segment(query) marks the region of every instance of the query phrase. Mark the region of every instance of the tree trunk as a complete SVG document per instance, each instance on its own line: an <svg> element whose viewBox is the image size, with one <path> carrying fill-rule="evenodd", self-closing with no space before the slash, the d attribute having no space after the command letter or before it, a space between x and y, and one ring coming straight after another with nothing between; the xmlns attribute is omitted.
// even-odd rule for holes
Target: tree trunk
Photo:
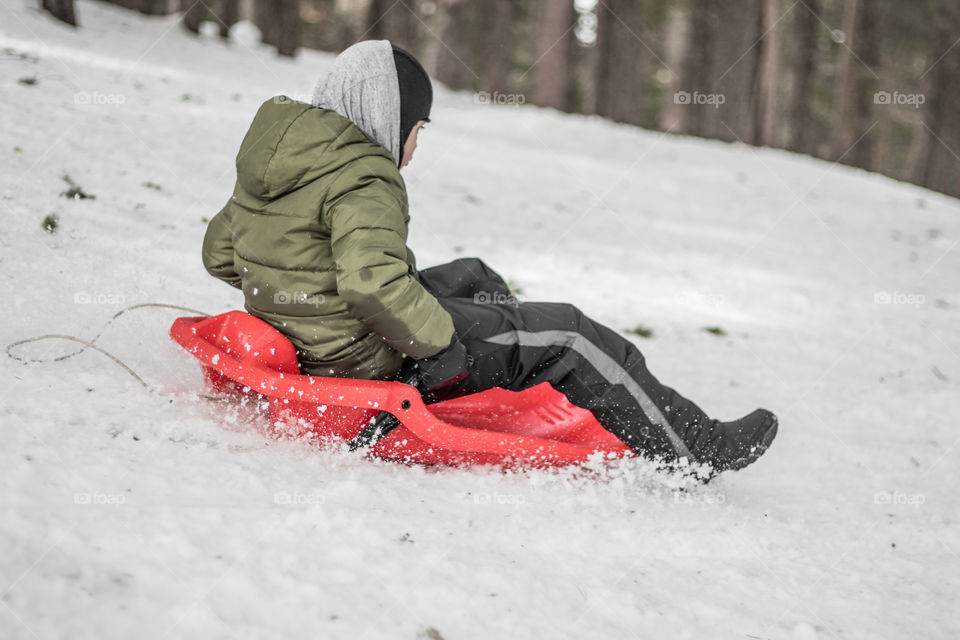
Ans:
<svg viewBox="0 0 960 640"><path fill-rule="evenodd" d="M277 31L277 44L278 54L282 56L295 57L300 45L300 27L299 0L276 0L278 14Z"/></svg>
<svg viewBox="0 0 960 640"><path fill-rule="evenodd" d="M619 122L641 124L643 119L642 108L642 87L651 67L649 59L650 53L638 38L641 31L641 0L608 0L597 7L598 16L597 45L599 49L596 94L596 113Z"/></svg>
<svg viewBox="0 0 960 640"><path fill-rule="evenodd" d="M856 32L857 17L859 10L859 0L847 0L844 9L842 21L842 32L844 36L844 41L840 46L836 64L837 71L834 78L833 105L831 121L831 135L830 158L835 160L840 158L849 148L853 142L848 121L848 111L850 99L851 85L850 79L852 60L852 49L856 41Z"/></svg>
<svg viewBox="0 0 960 640"><path fill-rule="evenodd" d="M220 38L228 39L230 28L238 21L239 5L239 0L220 0L218 7L219 31Z"/></svg>
<svg viewBox="0 0 960 640"><path fill-rule="evenodd" d="M583 46L573 30L566 39L567 45L567 84L566 111L581 114L591 112L593 103L592 101L595 84L593 73L595 66L595 47ZM579 20L579 14L575 12L573 18L575 26Z"/></svg>
<svg viewBox="0 0 960 640"><path fill-rule="evenodd" d="M137 6L134 6L136 0L109 0L109 3L128 9L132 9L136 10Z"/></svg>
<svg viewBox="0 0 960 640"><path fill-rule="evenodd" d="M933 92L929 97L928 148L923 167L921 184L929 188L960 198L960 108L960 83L956 82L960 75L960 47L955 45L957 35L960 31L960 5L954 0L937 0L934 43L930 58Z"/></svg>
<svg viewBox="0 0 960 640"><path fill-rule="evenodd" d="M704 104L697 104L694 100L698 94L705 95L713 93L716 79L713 62L720 35L720 18L719 14L720 0L700 0L690 3L690 21L684 59L681 69L678 85L679 89L673 97L679 108L679 132L700 136L709 136L712 132L708 121L709 111L715 107Z"/></svg>
<svg viewBox="0 0 960 640"><path fill-rule="evenodd" d="M138 10L142 13L148 15L168 15L171 11L171 3L167 0L140 0Z"/></svg>
<svg viewBox="0 0 960 640"><path fill-rule="evenodd" d="M360 40L386 39L394 44L414 54L418 51L420 43L421 20L417 14L419 3L412 0L369 0L365 8L358 10L362 16L359 25L361 30L355 39Z"/></svg>
<svg viewBox="0 0 960 640"><path fill-rule="evenodd" d="M254 0L253 21L261 32L261 41L266 44L276 46L279 54L285 56L294 56L300 46L300 30L301 20L299 10L299 0Z"/></svg>
<svg viewBox="0 0 960 640"><path fill-rule="evenodd" d="M473 69L476 62L472 46L478 12L477 3L464 0L445 0L438 3L437 11L446 13L439 19L445 27L440 36L428 40L430 51L430 57L434 62L436 79L455 89L474 89L474 81L479 79Z"/></svg>
<svg viewBox="0 0 960 640"><path fill-rule="evenodd" d="M404 0L403 2L392 4L392 8L384 19L385 25L385 38L389 40L394 44L416 55L419 51L421 44L422 21L416 11L417 5L413 0Z"/></svg>
<svg viewBox="0 0 960 640"><path fill-rule="evenodd" d="M539 3L538 22L535 51L536 57L532 70L534 86L533 102L539 105L564 110L568 108L570 73L569 46L576 17L572 2L564 0L546 0Z"/></svg>
<svg viewBox="0 0 960 640"><path fill-rule="evenodd" d="M759 67L757 119L756 128L756 144L767 146L775 146L778 120L778 86L781 73L779 56L780 46L780 0L764 0L762 11L763 38L761 42L761 51Z"/></svg>
<svg viewBox="0 0 960 640"><path fill-rule="evenodd" d="M205 4L196 0L180 0L180 8L183 13L182 18L182 23L185 29L194 34L198 34L200 25L207 17L207 8Z"/></svg>
<svg viewBox="0 0 960 640"><path fill-rule="evenodd" d="M492 5L486 15L487 23L486 36L483 41L483 48L481 55L485 63L480 71L480 90L490 93L497 91L506 91L508 87L514 42L514 35L512 26L514 13L512 0L492 0Z"/></svg>
<svg viewBox="0 0 960 640"><path fill-rule="evenodd" d="M425 40L420 51L422 55L419 58L421 62L432 78L440 79L439 70L441 63L443 44L438 37L431 37ZM449 0L435 2L430 4L431 10L424 18L426 31L431 34L443 34L447 32L451 21L450 13L447 8Z"/></svg>
<svg viewBox="0 0 960 640"><path fill-rule="evenodd" d="M793 151L803 153L813 153L815 140L813 127L812 106L814 99L814 83L816 67L819 0L805 0L805 4L795 5L793 40L793 60L792 77L793 91L788 109L788 139L784 147Z"/></svg>
<svg viewBox="0 0 960 640"><path fill-rule="evenodd" d="M686 47L690 46L689 37L689 22L687 14L681 6L673 4L669 10L664 30L664 38L666 45L664 59L670 78L661 97L658 113L657 127L663 131L672 132L680 132L683 120L682 112L686 105L677 104L675 97L677 92L682 88L679 75L682 71L683 60L687 54Z"/></svg>
<svg viewBox="0 0 960 640"><path fill-rule="evenodd" d="M276 46L279 40L279 31L277 9L277 0L254 0L254 17L253 21L259 29L261 33L261 42L271 45ZM188 2L191 0L184 0L183 1Z"/></svg>
<svg viewBox="0 0 960 640"><path fill-rule="evenodd" d="M386 0L368 0L366 7L360 11L365 15L361 21L362 32L358 35L357 40L376 40L385 39L386 35L385 31L386 27L384 14L390 8L392 4Z"/></svg>
<svg viewBox="0 0 960 640"><path fill-rule="evenodd" d="M710 81L703 90L713 95L717 103L701 105L704 135L730 141L739 141L749 144L757 144L758 92L763 29L763 0L740 0L734 4L727 0L719 3L717 18L713 25L720 30L714 41Z"/></svg>
<svg viewBox="0 0 960 640"><path fill-rule="evenodd" d="M72 26L77 27L77 22L73 0L42 0L42 8L47 11L56 18L61 21Z"/></svg>
<svg viewBox="0 0 960 640"><path fill-rule="evenodd" d="M879 33L881 2L866 2L861 6L856 27L856 46L854 50L858 60L851 73L852 95L848 105L852 147L844 160L847 164L869 170L876 170L879 165L875 156L876 151L877 121L874 117L874 102L879 80L877 71L880 61L880 31Z"/></svg>

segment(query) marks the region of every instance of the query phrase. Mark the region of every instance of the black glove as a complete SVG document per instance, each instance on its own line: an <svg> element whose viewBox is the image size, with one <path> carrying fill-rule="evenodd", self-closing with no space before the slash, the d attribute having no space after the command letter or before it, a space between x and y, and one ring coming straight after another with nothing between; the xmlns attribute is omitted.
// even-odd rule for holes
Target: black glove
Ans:
<svg viewBox="0 0 960 640"><path fill-rule="evenodd" d="M462 395L466 389L469 394L478 390L475 385L468 383L465 389L454 391L453 387L468 377L473 360L455 334L449 346L437 354L418 360L407 358L395 378L396 381L413 386L419 390L426 405L437 402L448 396ZM402 423L389 412L383 411L348 444L351 451L373 444L381 437Z"/></svg>
<svg viewBox="0 0 960 640"><path fill-rule="evenodd" d="M419 373L420 388L425 391L432 391L455 384L465 378L468 374L472 359L468 354L462 342L454 335L449 346L444 350L434 355L416 361L416 367Z"/></svg>

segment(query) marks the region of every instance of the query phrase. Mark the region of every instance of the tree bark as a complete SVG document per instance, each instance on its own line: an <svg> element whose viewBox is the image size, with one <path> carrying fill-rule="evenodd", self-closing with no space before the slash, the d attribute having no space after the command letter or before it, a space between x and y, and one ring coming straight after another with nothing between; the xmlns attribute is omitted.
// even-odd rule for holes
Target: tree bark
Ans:
<svg viewBox="0 0 960 640"><path fill-rule="evenodd" d="M217 10L217 15L219 22L219 34L221 38L228 39L229 37L230 28L238 21L239 5L239 0L220 0Z"/></svg>
<svg viewBox="0 0 960 640"><path fill-rule="evenodd" d="M664 58L670 77L661 96L657 119L657 125L659 129L669 132L679 132L682 126L684 105L677 104L675 97L677 92L682 88L680 75L684 58L687 54L686 47L690 46L689 37L689 21L687 13L680 5L674 4L670 6L664 29L666 44Z"/></svg>
<svg viewBox="0 0 960 640"><path fill-rule="evenodd" d="M719 103L700 106L704 135L730 141L739 141L749 144L758 144L757 125L759 100L758 92L761 52L763 45L763 0L741 0L735 3L726 1L719 3L714 25L719 31L714 40L714 49L706 88L701 90L715 95Z"/></svg>
<svg viewBox="0 0 960 640"><path fill-rule="evenodd" d="M61 21L72 26L77 27L77 22L73 0L42 0L42 8L47 11L56 18Z"/></svg>
<svg viewBox="0 0 960 640"><path fill-rule="evenodd" d="M533 102L539 105L564 110L568 108L570 76L570 41L573 37L572 32L576 18L572 1L562 0L546 0L539 3L537 36L535 49L536 57L532 70L534 83Z"/></svg>
<svg viewBox="0 0 960 640"><path fill-rule="evenodd" d="M484 16L484 30L485 36L482 43L481 59L485 62L480 70L479 90L490 93L497 91L506 91L508 87L514 43L513 21L514 15L514 6L512 0L490 0L488 12Z"/></svg>
<svg viewBox="0 0 960 640"><path fill-rule="evenodd" d="M421 20L417 14L420 3L413 0L369 0L366 9L360 9L364 17L359 22L361 30L356 40L385 39L398 46L415 54L419 48L420 42Z"/></svg>
<svg viewBox="0 0 960 640"><path fill-rule="evenodd" d="M277 47L279 55L291 57L295 55L300 46L300 37L301 21L299 11L299 0L254 0L253 21L260 30L262 42ZM191 0L182 0L188 2Z"/></svg>
<svg viewBox="0 0 960 640"><path fill-rule="evenodd" d="M378 39L370 36L371 29L375 29L377 25L371 21L374 11L371 6L375 2L372 0L356 0L356 3L349 12L350 17L349 42L342 48L345 48L356 42L368 39Z"/></svg>
<svg viewBox="0 0 960 640"><path fill-rule="evenodd" d="M438 19L444 27L440 36L428 39L431 60L435 66L434 72L438 80L455 89L474 89L474 80L479 81L479 77L474 70L476 62L473 52L474 35L476 34L477 4L466 0L444 0L438 3L437 11L446 13Z"/></svg>
<svg viewBox="0 0 960 640"><path fill-rule="evenodd" d="M384 14L392 4L384 0L368 0L366 8L361 10L364 15L361 23L362 32L358 34L357 40L377 40L386 38L385 28L386 27Z"/></svg>
<svg viewBox="0 0 960 640"><path fill-rule="evenodd" d="M779 0L764 0L762 8L762 22L763 32L759 68L756 143L765 146L775 146L777 142L778 104L780 69L780 4Z"/></svg>
<svg viewBox="0 0 960 640"><path fill-rule="evenodd" d="M935 35L930 58L933 92L928 98L929 106L926 127L930 138L921 176L921 185L960 198L960 98L960 83L956 82L960 75L960 47L955 46L957 35L960 31L960 5L954 0L937 0L936 8Z"/></svg>
<svg viewBox="0 0 960 640"><path fill-rule="evenodd" d="M848 164L872 171L879 167L876 156L877 121L874 116L874 103L879 79L876 70L880 62L880 20L881 2L866 2L861 6L856 27L856 46L854 50L859 59L851 74L851 98L848 104L851 132L849 136L852 146L844 160Z"/></svg>
<svg viewBox="0 0 960 640"><path fill-rule="evenodd" d="M794 11L792 83L793 87L790 104L787 108L788 136L785 147L790 150L802 153L814 153L814 129L812 115L812 105L814 101L814 84L817 56L817 33L819 22L817 15L820 9L819 4L820 0L805 0L805 4L796 4Z"/></svg>
<svg viewBox="0 0 960 640"><path fill-rule="evenodd" d="M835 160L840 158L847 150L853 142L848 121L848 105L850 101L850 79L852 60L852 49L856 41L856 27L859 8L859 0L848 0L844 6L842 22L842 32L844 36L844 40L840 47L836 64L837 71L834 78L833 103L831 122L831 141L829 156Z"/></svg>
<svg viewBox="0 0 960 640"><path fill-rule="evenodd" d="M277 49L280 56L295 57L300 45L300 32L301 24L299 12L299 0L276 0L278 14L277 29Z"/></svg>
<svg viewBox="0 0 960 640"><path fill-rule="evenodd" d="M199 34L199 26L207 17L207 7L202 3L195 0L180 0L180 6L182 13L182 23L185 29L194 34Z"/></svg>
<svg viewBox="0 0 960 640"><path fill-rule="evenodd" d="M701 136L706 134L706 127L703 121L703 108L691 102L691 96L697 91L711 85L711 59L717 28L716 0L705 0L689 4L689 26L686 43L684 47L684 56L676 92L673 99L678 108L678 132Z"/></svg>
<svg viewBox="0 0 960 640"><path fill-rule="evenodd" d="M638 40L641 29L641 0L608 0L597 7L598 17L597 44L598 48L598 67L596 90L596 113L619 122L641 124L643 119L642 107L642 87L651 67L649 50Z"/></svg>
<svg viewBox="0 0 960 640"><path fill-rule="evenodd" d="M167 0L139 0L137 10L146 15L168 15L171 11L171 3Z"/></svg>
<svg viewBox="0 0 960 640"><path fill-rule="evenodd" d="M451 0L440 0L430 5L432 10L423 17L427 32L433 34L442 34L447 33L451 19L447 6ZM439 75L443 46L439 38L430 36L424 41L420 50L421 54L420 61L431 76L440 79Z"/></svg>
<svg viewBox="0 0 960 640"><path fill-rule="evenodd" d="M261 32L261 42L271 45L276 46L279 39L279 30L275 4L275 0L253 0L254 5L253 9L254 15L253 21ZM191 0L182 0L188 2Z"/></svg>

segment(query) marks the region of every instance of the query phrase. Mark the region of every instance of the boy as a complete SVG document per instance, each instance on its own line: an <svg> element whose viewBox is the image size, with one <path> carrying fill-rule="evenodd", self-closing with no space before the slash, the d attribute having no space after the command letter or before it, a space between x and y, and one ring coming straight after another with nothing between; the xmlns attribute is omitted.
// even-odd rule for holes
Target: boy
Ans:
<svg viewBox="0 0 960 640"><path fill-rule="evenodd" d="M318 85L311 106L278 96L261 105L237 156L237 182L231 200L209 224L202 249L207 272L244 291L246 310L283 332L296 346L302 372L311 375L411 381L432 401L498 387L521 390L547 380L574 404L590 410L602 425L643 456L708 464L714 472L743 468L763 455L777 433L777 417L762 408L734 422L712 421L698 406L659 382L646 368L643 356L631 342L567 304L515 302L502 278L478 259L465 259L419 272L406 242L409 220L406 191L399 170L412 160L421 127L429 121L433 89L428 75L412 55L384 41L366 41L344 50Z"/></svg>

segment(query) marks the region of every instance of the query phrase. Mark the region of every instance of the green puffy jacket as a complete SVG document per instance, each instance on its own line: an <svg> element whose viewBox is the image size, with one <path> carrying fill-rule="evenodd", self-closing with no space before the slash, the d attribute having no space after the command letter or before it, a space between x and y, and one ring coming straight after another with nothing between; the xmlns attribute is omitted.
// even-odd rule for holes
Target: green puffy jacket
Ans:
<svg viewBox="0 0 960 640"><path fill-rule="evenodd" d="M263 103L241 145L236 161L237 181L232 198L210 222L203 243L203 263L210 274L244 291L246 310L283 332L295 344L304 374L381 380L396 374L405 354L417 359L436 354L451 344L454 328L450 316L418 281L413 253L406 247L409 219L405 186L392 155L369 140L354 124L333 111L321 109L280 96Z"/></svg>

